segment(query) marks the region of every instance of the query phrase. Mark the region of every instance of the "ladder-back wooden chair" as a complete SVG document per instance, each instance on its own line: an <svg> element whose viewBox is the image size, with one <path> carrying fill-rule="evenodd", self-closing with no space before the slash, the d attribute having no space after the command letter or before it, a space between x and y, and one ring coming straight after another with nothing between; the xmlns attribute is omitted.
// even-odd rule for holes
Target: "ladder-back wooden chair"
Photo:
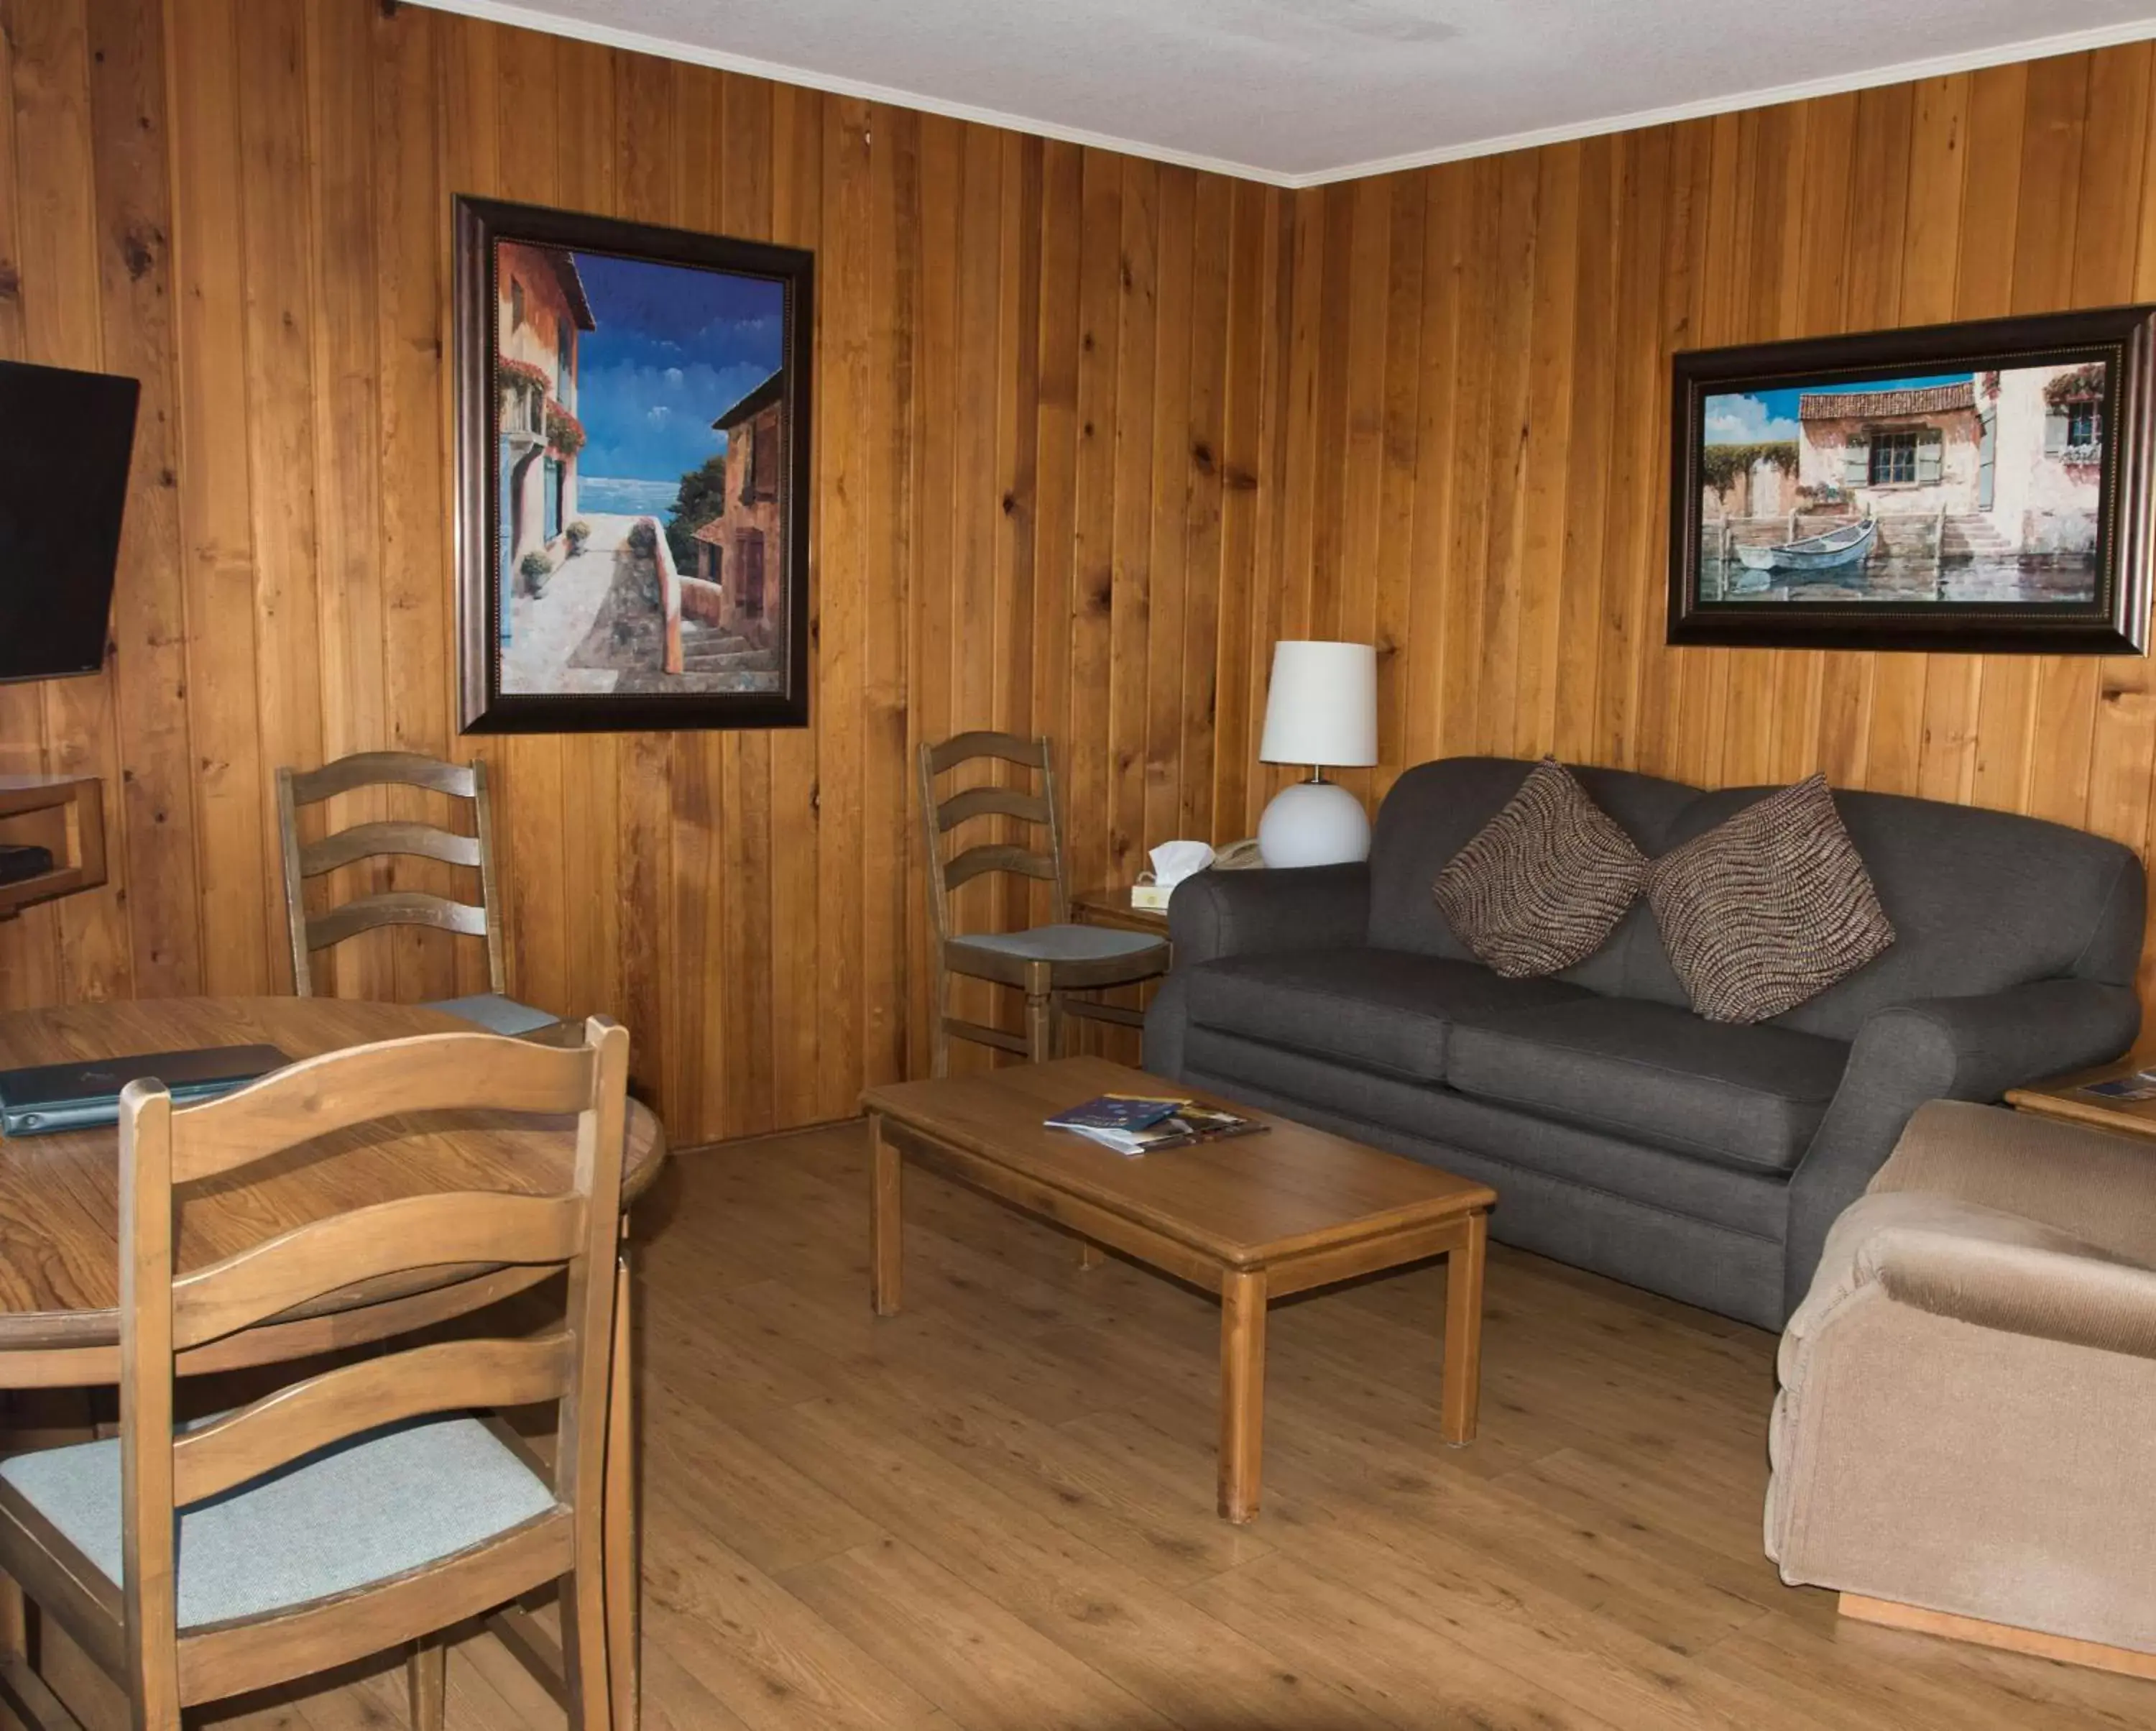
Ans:
<svg viewBox="0 0 2156 1731"><path fill-rule="evenodd" d="M1050 742L978 730L919 748L919 776L937 971L935 1015L932 1025L933 1074L947 1074L951 1035L1044 1061L1054 1056L1064 1014L1137 1027L1143 1019L1137 1010L1070 995L1075 992L1144 981L1167 971L1170 952L1166 941L1141 933L1069 922L1069 893L1058 819ZM959 934L950 930L950 894L978 876L993 873L1016 874L1051 884L1054 922L1011 932ZM949 979L955 973L1016 987L1026 994L1026 1034L1023 1036L949 1014ZM972 786L937 801L937 777L982 758L999 760L1038 772L1036 792L996 785ZM995 817L1014 819L1045 832L1045 852L1009 843L977 842L945 859L944 837L973 819Z"/></svg>
<svg viewBox="0 0 2156 1731"><path fill-rule="evenodd" d="M0 1464L0 1567L129 1693L136 1731L180 1731L183 1708L303 1677L407 1642L414 1725L440 1731L448 1628L558 1579L570 1725L595 1731L610 1723L601 1526L609 1369L618 1351L616 1254L624 1155L627 1033L595 1017L581 1046L560 1049L472 1032L395 1040L311 1058L217 1101L177 1111L162 1083L136 1081L121 1097L121 1436L19 1455ZM437 1193L376 1204L294 1228L198 1269L176 1270L176 1191L219 1181L316 1137L393 1114L465 1109L577 1117L573 1179L562 1194ZM455 1339L393 1351L313 1375L206 1423L174 1429L175 1354L239 1333L323 1295L418 1270L490 1263L567 1271L562 1326L532 1338ZM465 1410L556 1403L560 1420L552 1468L537 1469L511 1436Z"/></svg>
<svg viewBox="0 0 2156 1731"><path fill-rule="evenodd" d="M424 1004L502 1035L526 1035L558 1025L557 1016L509 999L492 840L492 819L484 763L458 764L414 753L381 752L352 754L308 773L280 767L277 781L285 895L296 995L313 996L311 954L380 927L416 926L480 937L485 944L490 991ZM305 907L305 881L363 860L399 855L424 857L477 871L480 901L473 905L420 891L388 891L364 896L311 917ZM464 835L423 822L388 821L361 823L304 844L299 835L298 809L362 788L413 785L472 803L472 834Z"/></svg>

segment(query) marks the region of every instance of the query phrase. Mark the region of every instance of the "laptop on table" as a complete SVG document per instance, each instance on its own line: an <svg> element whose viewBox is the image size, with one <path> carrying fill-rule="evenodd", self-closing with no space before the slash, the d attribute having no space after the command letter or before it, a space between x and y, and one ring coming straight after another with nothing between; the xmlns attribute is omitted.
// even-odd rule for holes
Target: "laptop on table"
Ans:
<svg viewBox="0 0 2156 1731"><path fill-rule="evenodd" d="M164 1082L177 1104L187 1105L220 1097L291 1062L276 1046L246 1045L118 1056L0 1071L0 1132L14 1138L117 1123L119 1094L133 1080L153 1077Z"/></svg>

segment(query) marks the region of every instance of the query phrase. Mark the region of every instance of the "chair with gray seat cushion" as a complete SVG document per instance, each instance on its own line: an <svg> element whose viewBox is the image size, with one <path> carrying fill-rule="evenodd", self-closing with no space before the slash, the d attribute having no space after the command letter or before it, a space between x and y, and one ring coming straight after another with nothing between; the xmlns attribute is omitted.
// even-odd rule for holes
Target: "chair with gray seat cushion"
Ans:
<svg viewBox="0 0 2156 1731"><path fill-rule="evenodd" d="M407 752L352 753L308 773L280 767L277 781L285 898L296 995L315 994L313 955L370 931L388 926L422 927L484 940L489 990L421 1004L505 1036L522 1036L561 1027L557 1016L510 998L492 841L492 817L484 762L459 764ZM401 855L428 859L475 872L480 900L472 904L415 890L379 890L311 916L306 910L306 882L362 861ZM398 787L417 788L470 804L472 815L470 835L424 822L374 819L303 842L299 811L342 794Z"/></svg>
<svg viewBox="0 0 2156 1731"><path fill-rule="evenodd" d="M408 1643L414 1726L442 1731L444 1631L557 1582L571 1726L605 1725L609 1712L608 1626L602 1519L608 1383L621 1343L616 1262L624 1148L628 1038L619 1026L594 1018L578 1047L562 1050L477 1033L437 1035L334 1052L288 1067L222 1099L176 1112L162 1083L132 1082L121 1099L121 1436L18 1456L0 1464L0 1568L127 1692L141 1731L180 1731L182 1710L312 1674ZM422 1193L301 1224L184 1273L177 1270L177 1194L310 1144L333 1160L337 1144L318 1142L394 1114L460 1112L575 1117L577 1155L568 1188L555 1194ZM280 1348L251 1350L246 1335L326 1295L367 1282L404 1283L424 1270L503 1265L566 1277L562 1326L536 1336L432 1342L351 1362L284 1385L244 1408L175 1426L177 1372L206 1348L235 1366L278 1359ZM467 1409L526 1408L543 1402L560 1414L551 1467L536 1465L514 1434Z"/></svg>
<svg viewBox="0 0 2156 1731"><path fill-rule="evenodd" d="M1139 1027L1143 1018L1134 1009L1074 994L1151 979L1166 972L1171 951L1165 941L1143 933L1071 923L1050 742L980 730L919 747L919 786L937 972L932 1048L933 1074L947 1074L951 1035L1042 1061L1054 1055L1064 1014ZM1047 884L1052 922L1004 932L957 933L952 929L953 899L963 886L994 874ZM953 973L1019 989L1026 994L1024 1035L950 1014L950 979ZM1004 839L974 841L946 859L945 840L954 830L983 820L997 820L1045 833L1045 852ZM1007 786L975 768L1004 763L1038 774L1038 790ZM939 800L936 783L945 774L957 774L968 783Z"/></svg>

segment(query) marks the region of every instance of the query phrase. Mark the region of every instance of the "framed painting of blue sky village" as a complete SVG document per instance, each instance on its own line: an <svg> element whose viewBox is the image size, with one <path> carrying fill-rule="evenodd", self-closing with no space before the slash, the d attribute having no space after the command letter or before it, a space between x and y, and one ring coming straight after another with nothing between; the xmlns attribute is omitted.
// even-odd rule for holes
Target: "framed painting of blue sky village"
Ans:
<svg viewBox="0 0 2156 1731"><path fill-rule="evenodd" d="M2149 590L2151 307L2128 307L1678 353L1674 358L1669 640L1674 644L2138 655L2146 649Z"/></svg>
<svg viewBox="0 0 2156 1731"><path fill-rule="evenodd" d="M454 205L461 725L465 732L535 732L801 726L808 707L809 429L814 259L804 251L558 211L460 197Z"/></svg>

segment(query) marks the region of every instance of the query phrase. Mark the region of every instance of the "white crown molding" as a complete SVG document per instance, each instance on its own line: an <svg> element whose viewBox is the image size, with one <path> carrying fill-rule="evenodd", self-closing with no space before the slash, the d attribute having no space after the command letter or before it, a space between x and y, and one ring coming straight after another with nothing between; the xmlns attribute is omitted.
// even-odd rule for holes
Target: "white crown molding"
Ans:
<svg viewBox="0 0 2156 1731"><path fill-rule="evenodd" d="M748 75L1291 189L1316 187L1614 133L2155 39L2156 17L2071 32L1475 141L1306 172L1285 172L1029 117L571 18L513 0L410 0L412 3L500 24Z"/></svg>
<svg viewBox="0 0 2156 1731"><path fill-rule="evenodd" d="M723 70L1113 152L1285 187L1301 182L1255 167L1028 117L626 29L567 18L511 0L409 0L413 3L489 22Z"/></svg>
<svg viewBox="0 0 2156 1731"><path fill-rule="evenodd" d="M1299 189L1716 116L2077 53L2156 38L2156 17L2119 23L1735 94L1495 137L1296 175L1246 172L1281 186Z"/></svg>

